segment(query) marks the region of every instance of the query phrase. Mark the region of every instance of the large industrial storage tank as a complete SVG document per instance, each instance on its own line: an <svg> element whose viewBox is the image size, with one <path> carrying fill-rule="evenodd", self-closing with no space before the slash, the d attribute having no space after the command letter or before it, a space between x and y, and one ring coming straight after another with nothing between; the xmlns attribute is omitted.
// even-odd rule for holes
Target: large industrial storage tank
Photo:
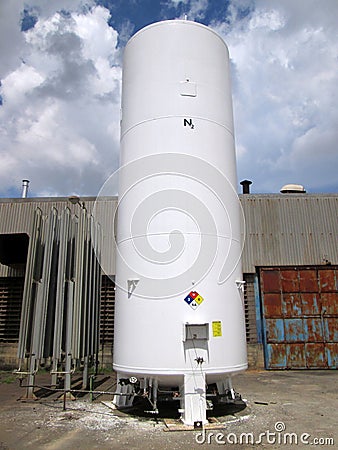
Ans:
<svg viewBox="0 0 338 450"><path fill-rule="evenodd" d="M121 123L121 167L119 175L119 202L117 220L117 239L114 368L118 372L119 387L115 400L119 406L128 404L136 392L146 395L156 412L158 395L172 393L181 399L182 420L189 425L206 422L206 410L212 405L208 398L209 386L214 384L218 399L233 393L230 376L247 368L241 263L243 220L235 188L237 184L228 50L222 38L208 27L191 21L173 20L153 24L141 30L130 39L124 52Z"/></svg>

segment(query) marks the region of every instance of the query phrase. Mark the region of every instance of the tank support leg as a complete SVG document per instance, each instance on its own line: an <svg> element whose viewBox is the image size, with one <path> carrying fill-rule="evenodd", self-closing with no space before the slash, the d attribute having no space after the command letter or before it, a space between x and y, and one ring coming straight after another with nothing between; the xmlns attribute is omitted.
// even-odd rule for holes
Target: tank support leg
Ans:
<svg viewBox="0 0 338 450"><path fill-rule="evenodd" d="M234 390L232 384L232 379L233 378L229 377L225 380L216 383L219 396L218 402L222 403L233 403L240 400L241 402L241 395Z"/></svg>
<svg viewBox="0 0 338 450"><path fill-rule="evenodd" d="M184 381L183 392L181 392L181 408L183 412L181 420L187 425L198 427L207 423L206 412L207 407L206 400L206 392L205 375L202 371L194 374L188 374L184 375Z"/></svg>
<svg viewBox="0 0 338 450"><path fill-rule="evenodd" d="M117 408L129 407L132 406L135 394L134 393L133 385L125 383L123 378L118 374L117 377L117 383L116 392L113 398L113 405Z"/></svg>
<svg viewBox="0 0 338 450"><path fill-rule="evenodd" d="M158 381L155 379L153 383L153 389L152 396L153 408L155 412L158 412L157 407L157 403L158 385Z"/></svg>
<svg viewBox="0 0 338 450"><path fill-rule="evenodd" d="M230 378L229 376L226 380L222 381L216 383L218 391L220 395L227 394L231 397L232 400L235 400L235 394L236 394L233 388L231 376Z"/></svg>

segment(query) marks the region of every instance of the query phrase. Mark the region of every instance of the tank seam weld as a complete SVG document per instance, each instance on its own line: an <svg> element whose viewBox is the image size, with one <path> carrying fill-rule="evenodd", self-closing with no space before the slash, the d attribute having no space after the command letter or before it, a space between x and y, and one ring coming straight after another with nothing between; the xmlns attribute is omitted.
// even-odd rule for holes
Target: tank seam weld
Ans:
<svg viewBox="0 0 338 450"><path fill-rule="evenodd" d="M168 235L173 234L170 232L160 232L156 233L149 233L136 235L119 240L115 240L118 245L125 242L139 238L151 236L157 236ZM241 240L230 236L219 234L204 233L190 232L184 232L183 235L192 235L207 236L220 238L229 239L233 241L239 242L240 244Z"/></svg>
<svg viewBox="0 0 338 450"><path fill-rule="evenodd" d="M172 115L168 116L162 116L154 118L144 120L132 126L122 133L121 134L120 142L122 140L126 134L127 134L133 129L148 122L151 122L157 120L172 118L184 118L188 117L192 119L196 119L206 121L217 125L222 127L223 128L227 131L228 131L231 136L234 137L234 133L227 126L220 123L214 120L198 116L184 115Z"/></svg>

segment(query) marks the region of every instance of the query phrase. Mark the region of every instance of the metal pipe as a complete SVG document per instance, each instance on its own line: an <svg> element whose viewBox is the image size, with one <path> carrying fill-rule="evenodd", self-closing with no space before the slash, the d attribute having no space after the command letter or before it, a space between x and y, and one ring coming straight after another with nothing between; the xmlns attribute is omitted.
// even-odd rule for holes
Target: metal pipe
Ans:
<svg viewBox="0 0 338 450"><path fill-rule="evenodd" d="M18 357L20 360L20 368L25 356L28 345L28 334L31 326L30 319L30 315L34 305L33 294L33 284L35 280L36 263L38 252L38 247L40 244L41 235L42 211L38 207L35 211L33 227L31 233L31 237L29 240L29 244L26 269L22 302L22 308L20 324L20 330L18 348Z"/></svg>
<svg viewBox="0 0 338 450"><path fill-rule="evenodd" d="M93 394L93 390L94 378L95 378L92 374L89 378L89 382L90 394L90 401L92 402L94 398Z"/></svg>
<svg viewBox="0 0 338 450"><path fill-rule="evenodd" d="M65 391L70 389L71 385L71 371L73 355L72 354L72 338L73 316L73 312L74 290L74 283L70 281L69 286L68 294L69 293L67 305L67 314L65 344L65 351L66 355L65 362L65 372L66 372L65 376L64 387Z"/></svg>
<svg viewBox="0 0 338 450"><path fill-rule="evenodd" d="M242 193L245 194L250 194L250 186L252 183L252 181L248 180L244 180L239 183L242 185Z"/></svg>
<svg viewBox="0 0 338 450"><path fill-rule="evenodd" d="M72 389L70 389L66 391L66 393L71 393L92 394L96 394L101 395L105 394L110 395L115 395L123 397L126 397L132 395L129 393L118 393L110 391L82 390ZM32 385L23 385L19 387L26 388L36 388L48 390L54 392L60 392L65 393L65 389L59 388L53 388L41 385L37 385L36 384Z"/></svg>
<svg viewBox="0 0 338 450"><path fill-rule="evenodd" d="M54 334L52 362L53 369L50 374L54 377L51 384L56 384L57 381L56 376L58 373L58 366L61 359L62 338L63 330L63 321L66 314L65 307L66 303L65 299L65 295L68 294L68 281L66 278L67 256L67 251L69 246L70 220L70 210L68 207L62 212L60 230L60 235L59 239L60 241L58 259L58 266L56 290L55 318L54 321Z"/></svg>
<svg viewBox="0 0 338 450"><path fill-rule="evenodd" d="M28 191L29 185L30 180L24 179L22 181L22 198L27 198Z"/></svg>
<svg viewBox="0 0 338 450"><path fill-rule="evenodd" d="M157 410L157 403L158 385L158 381L159 380L155 379L153 385L152 397L153 402L153 406L154 410Z"/></svg>
<svg viewBox="0 0 338 450"><path fill-rule="evenodd" d="M55 375L60 374L58 375L73 374L75 372L75 368L69 371L54 371L54 370L50 372L51 375Z"/></svg>
<svg viewBox="0 0 338 450"><path fill-rule="evenodd" d="M45 347L45 342L47 325L49 297L51 278L52 263L55 237L57 230L57 225L58 213L57 209L53 207L46 222L46 227L44 249L44 257L43 262L42 275L37 286L37 292L36 303L32 325L32 352L38 360L43 358Z"/></svg>
<svg viewBox="0 0 338 450"><path fill-rule="evenodd" d="M63 398L63 411L66 411L66 401L67 393L68 392L64 391Z"/></svg>

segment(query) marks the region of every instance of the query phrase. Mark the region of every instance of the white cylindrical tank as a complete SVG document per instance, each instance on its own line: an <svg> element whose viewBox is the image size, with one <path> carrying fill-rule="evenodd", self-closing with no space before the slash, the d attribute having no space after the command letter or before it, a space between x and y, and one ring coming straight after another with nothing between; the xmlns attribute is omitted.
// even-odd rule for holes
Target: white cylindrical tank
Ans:
<svg viewBox="0 0 338 450"><path fill-rule="evenodd" d="M160 385L175 386L184 384L186 390L192 389L188 378L203 375L201 384L221 381L226 376L247 368L244 313L242 293L243 284L240 260L242 247L241 241L242 225L241 211L235 188L237 184L228 50L220 36L206 26L190 21L173 20L153 24L136 33L127 44L124 55L122 91L121 146L121 167L119 175L119 199L117 229L117 241L114 368L120 376L150 377Z"/></svg>

